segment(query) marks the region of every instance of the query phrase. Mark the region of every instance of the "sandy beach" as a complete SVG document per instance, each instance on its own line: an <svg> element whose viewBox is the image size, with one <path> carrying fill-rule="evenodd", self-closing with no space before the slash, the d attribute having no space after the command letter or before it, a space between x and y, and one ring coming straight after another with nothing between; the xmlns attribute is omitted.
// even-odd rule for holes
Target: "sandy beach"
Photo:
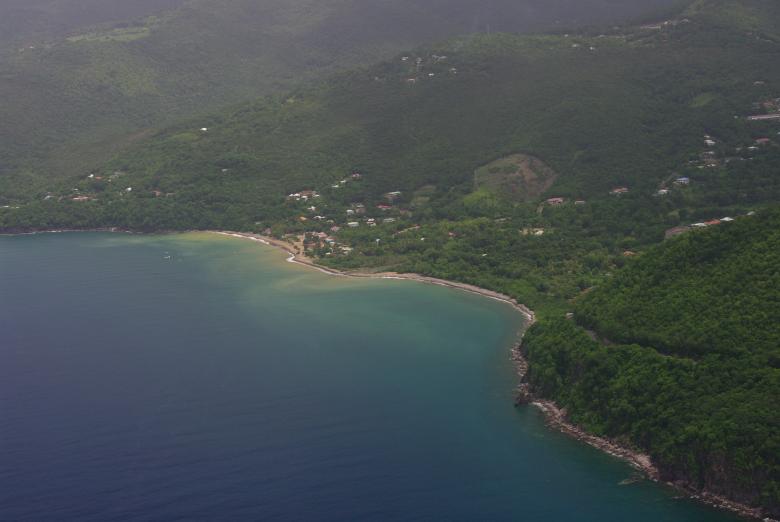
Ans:
<svg viewBox="0 0 780 522"><path fill-rule="evenodd" d="M532 325L536 320L536 314L527 307L509 296L500 293L463 283L454 282L432 277L414 274L391 272L365 272L355 271L345 272L321 266L304 254L301 248L288 242L256 234L221 231L214 231L215 234L256 241L266 245L280 248L289 254L288 262L300 264L330 275L342 277L409 280L457 289L482 296L509 304L524 316L528 321L527 327Z"/></svg>

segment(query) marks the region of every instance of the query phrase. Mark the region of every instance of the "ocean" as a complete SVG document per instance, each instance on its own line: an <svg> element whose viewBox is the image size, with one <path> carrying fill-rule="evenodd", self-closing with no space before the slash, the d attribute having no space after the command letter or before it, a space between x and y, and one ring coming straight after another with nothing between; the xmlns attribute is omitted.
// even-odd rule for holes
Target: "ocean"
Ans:
<svg viewBox="0 0 780 522"><path fill-rule="evenodd" d="M283 252L248 241L205 234L143 236L101 233L64 233L0 238L0 521L238 521L242 520L313 521L735 521L733 516L675 496L676 492L646 481L621 486L634 472L626 464L545 427L541 414L534 407L513 407L516 376L509 355L524 318L506 304L461 291L408 281L356 279L330 276L286 261Z"/></svg>

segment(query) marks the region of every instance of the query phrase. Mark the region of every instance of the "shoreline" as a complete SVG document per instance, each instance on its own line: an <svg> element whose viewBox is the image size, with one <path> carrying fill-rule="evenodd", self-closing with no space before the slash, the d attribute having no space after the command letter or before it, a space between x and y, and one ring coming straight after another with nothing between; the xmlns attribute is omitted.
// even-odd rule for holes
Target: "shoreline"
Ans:
<svg viewBox="0 0 780 522"><path fill-rule="evenodd" d="M460 283L418 274L390 272L376 272L342 271L322 266L300 252L291 243L257 234L222 231L208 231L208 233L229 237L250 240L278 248L289 254L288 262L308 267L332 276L356 278L379 279L407 280L451 288L475 294L508 304L523 315L527 321L524 330L536 323L536 316L534 312L524 305L507 295L464 283Z"/></svg>
<svg viewBox="0 0 780 522"><path fill-rule="evenodd" d="M765 515L761 509L737 502L710 492L693 490L683 483L674 483L662 480L660 471L655 465L649 455L625 446L610 439L590 434L568 420L566 409L562 409L553 401L539 397L532 393L525 378L528 370L528 363L521 351L521 343L512 349L512 359L515 365L520 382L517 389L516 405L531 405L540 410L544 417L547 427L593 447L611 456L626 462L646 479L682 493L685 497L715 508L734 513L742 517L761 520L765 522L776 522L778 521Z"/></svg>
<svg viewBox="0 0 780 522"><path fill-rule="evenodd" d="M520 381L518 385L516 405L526 404L537 408L544 416L547 427L593 447L613 457L625 462L650 481L669 487L683 494L688 498L716 508L732 512L742 517L761 519L765 522L778 522L770 518L765 518L760 509L751 507L705 491L701 492L688 489L684 484L675 484L661 480L660 472L649 455L627 447L612 440L587 433L567 419L566 410L561 408L553 401L539 397L531 392L525 378L528 368L528 364L521 351L522 338L526 330L536 322L536 316L533 311L509 296L468 284L454 282L418 274L406 274L391 272L346 272L318 265L315 261L301 253L294 245L284 241L257 234L221 231L208 231L214 234L254 241L283 250L289 255L286 261L314 269L326 274L341 277L408 280L452 288L500 301L510 305L524 316L528 321L518 336L518 341L511 353L511 360L515 366Z"/></svg>
<svg viewBox="0 0 780 522"><path fill-rule="evenodd" d="M765 516L761 510L708 492L691 490L685 484L666 482L661 479L660 472L648 455L627 447L609 439L590 434L568 421L566 410L561 408L553 401L539 397L532 393L525 378L528 370L528 363L521 351L522 339L525 333L536 321L536 312L507 295L465 283L460 283L414 273L342 271L319 265L293 245L288 242L258 234L226 231L202 231L154 232L149 234L198 232L253 241L282 250L288 254L287 262L307 267L332 276L354 278L408 280L460 290L502 302L511 306L528 320L518 335L518 342L511 351L510 359L515 366L518 378L516 405L528 405L536 407L544 417L547 427L593 447L627 463L645 478L678 491L688 498L713 507L731 512L743 517L771 522L779 521ZM90 229L56 229L26 232L0 233L0 236L20 236L52 233L101 232L139 234L146 233L113 227Z"/></svg>

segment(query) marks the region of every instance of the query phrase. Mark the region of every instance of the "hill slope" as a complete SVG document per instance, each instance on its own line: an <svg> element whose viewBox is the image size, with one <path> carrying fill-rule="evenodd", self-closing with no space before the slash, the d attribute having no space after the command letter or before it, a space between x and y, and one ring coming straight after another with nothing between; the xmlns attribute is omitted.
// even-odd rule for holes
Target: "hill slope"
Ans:
<svg viewBox="0 0 780 522"><path fill-rule="evenodd" d="M0 199L0 231L119 226L136 230L228 229L272 234L334 268L408 271L474 284L510 295L535 309L542 320L529 334L527 343L533 388L567 406L575 423L650 450L668 478L777 510L776 327L776 210L780 197L780 60L780 45L773 35L780 24L776 4L762 0L709 0L664 23L583 34L530 36L479 35L415 49L381 63L168 128L95 169L58 185ZM614 341L642 344L602 346L572 321L556 320L593 287L600 287L576 305L578 320ZM741 326L731 302L743 304L750 329ZM717 329L704 310L705 304L730 330ZM734 16L723 16L722 6L736 9ZM758 219L739 218L757 208ZM660 250L655 245L682 233ZM716 287L717 277L733 284Z"/></svg>
<svg viewBox="0 0 780 522"><path fill-rule="evenodd" d="M87 0L56 2L42 0L24 7L15 3L5 6L4 24L19 20L24 47L0 49L0 98L15 102L0 105L0 174L30 173L45 177L78 172L145 136L150 128L272 92L342 69L370 62L412 46L466 32L491 29L518 31L560 25L610 21L652 9L635 0L629 2L560 0L553 2L494 0L403 0L391 2L376 0L198 0L144 2L117 10L134 17L120 21L108 11ZM654 5L668 5L673 0L655 0ZM82 26L80 22L103 23L94 27ZM153 6L166 6L168 10L153 12Z"/></svg>
<svg viewBox="0 0 780 522"><path fill-rule="evenodd" d="M745 32L692 17L685 22L678 18L659 28L627 27L604 34L543 36L477 35L396 56L392 61L335 76L328 80L168 129L102 167L59 186L0 202L12 208L0 212L0 223L7 229L113 226L147 230L205 228L262 231L272 226L274 233L329 232L339 225L338 241L356 248L348 255L318 249L326 262L343 268L369 266L409 270L464 280L506 292L535 307L561 306L561 300L573 297L624 262L623 252L660 242L666 229L701 219L745 212L756 206L780 201L778 123L746 121L759 101L780 97L780 70L769 66L780 60L780 45ZM475 181L475 170L521 153L544 165L545 181L530 192L509 198ZM322 197L315 204L287 200L287 194L316 189ZM359 204L368 210L355 229L348 228L350 207ZM331 188L355 169L363 174L360 182ZM758 0L744 4L765 18L771 15ZM376 206L388 203L383 193L401 191L388 210ZM539 205L548 196L564 197L565 205ZM691 178L688 186L678 187L671 182L682 174ZM614 197L608 191L623 185L629 192ZM384 226L372 227L368 219L391 219ZM769 135L766 145L754 146L754 139ZM415 224L422 227L400 236L396 233ZM666 197L655 196L665 186Z"/></svg>
<svg viewBox="0 0 780 522"><path fill-rule="evenodd" d="M572 322L561 319L543 321L529 331L523 346L530 364L529 381L534 391L565 406L572 421L595 433L619 439L648 451L661 469L663 479L763 507L775 517L780 513L780 419L776 405L780 403L780 228L780 212L775 211L676 239L646 254L617 274L611 281L587 295L576 305L576 322L619 344L601 344Z"/></svg>

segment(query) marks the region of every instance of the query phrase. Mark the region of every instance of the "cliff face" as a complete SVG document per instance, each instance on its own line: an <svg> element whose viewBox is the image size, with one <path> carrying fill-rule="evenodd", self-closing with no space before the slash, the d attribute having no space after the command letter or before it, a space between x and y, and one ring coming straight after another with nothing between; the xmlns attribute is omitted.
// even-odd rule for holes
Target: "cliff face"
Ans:
<svg viewBox="0 0 780 522"><path fill-rule="evenodd" d="M745 506L758 506L757 510L747 513L758 517L769 516L776 518L780 515L780 506L775 499L763 494L760 485L768 483L771 479L770 474L765 470L755 470L751 473L744 470L739 463L731 461L726 454L720 453L704 454L694 468L683 462L667 462L659 461L659 480L670 483L695 495L707 499L730 501ZM742 508L737 511L745 512Z"/></svg>
<svg viewBox="0 0 780 522"><path fill-rule="evenodd" d="M610 439L648 454L658 471L658 479L676 485L696 496L753 516L780 516L778 450L780 439L778 415L774 406L779 400L780 383L776 369L752 366L746 361L716 358L695 360L665 356L652 349L634 345L601 345L570 320L541 320L527 332L522 348L529 365L526 380L532 394L552 400L566 412L566 419L586 432Z"/></svg>

